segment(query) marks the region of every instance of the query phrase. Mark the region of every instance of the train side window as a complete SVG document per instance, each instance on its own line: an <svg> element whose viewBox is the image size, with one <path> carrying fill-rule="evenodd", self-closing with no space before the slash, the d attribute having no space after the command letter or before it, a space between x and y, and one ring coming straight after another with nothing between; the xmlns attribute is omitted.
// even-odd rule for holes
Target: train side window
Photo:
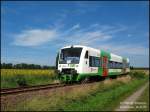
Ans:
<svg viewBox="0 0 150 112"><path fill-rule="evenodd" d="M116 68L116 64L117 63L113 62L113 68Z"/></svg>
<svg viewBox="0 0 150 112"><path fill-rule="evenodd" d="M113 68L112 64L114 63L111 61L109 61L109 68Z"/></svg>
<svg viewBox="0 0 150 112"><path fill-rule="evenodd" d="M100 61L99 57L95 57L95 65L96 67L100 67Z"/></svg>
<svg viewBox="0 0 150 112"><path fill-rule="evenodd" d="M114 64L112 60L111 63L111 68L114 68L114 65L112 64Z"/></svg>
<svg viewBox="0 0 150 112"><path fill-rule="evenodd" d="M120 68L122 68L122 63L120 63Z"/></svg>
<svg viewBox="0 0 150 112"><path fill-rule="evenodd" d="M122 70L122 63L120 63L120 67Z"/></svg>
<svg viewBox="0 0 150 112"><path fill-rule="evenodd" d="M102 64L102 60L100 56L99 61L99 65L101 68Z"/></svg>
<svg viewBox="0 0 150 112"><path fill-rule="evenodd" d="M121 68L120 64L121 65L119 61L118 66L119 70Z"/></svg>
<svg viewBox="0 0 150 112"><path fill-rule="evenodd" d="M116 68L118 68L118 62L116 62Z"/></svg>
<svg viewBox="0 0 150 112"><path fill-rule="evenodd" d="M92 56L89 56L89 66L92 67Z"/></svg>
<svg viewBox="0 0 150 112"><path fill-rule="evenodd" d="M89 56L89 66L92 67L100 67L101 66L101 62L99 57Z"/></svg>
<svg viewBox="0 0 150 112"><path fill-rule="evenodd" d="M116 62L116 68L118 68L118 62Z"/></svg>
<svg viewBox="0 0 150 112"><path fill-rule="evenodd" d="M108 66L110 69L111 64L109 60L108 62Z"/></svg>
<svg viewBox="0 0 150 112"><path fill-rule="evenodd" d="M120 68L120 63L118 61L118 68Z"/></svg>
<svg viewBox="0 0 150 112"><path fill-rule="evenodd" d="M88 59L88 51L86 51L85 55L85 59Z"/></svg>
<svg viewBox="0 0 150 112"><path fill-rule="evenodd" d="M92 67L95 67L95 61L96 61L94 57L92 55Z"/></svg>

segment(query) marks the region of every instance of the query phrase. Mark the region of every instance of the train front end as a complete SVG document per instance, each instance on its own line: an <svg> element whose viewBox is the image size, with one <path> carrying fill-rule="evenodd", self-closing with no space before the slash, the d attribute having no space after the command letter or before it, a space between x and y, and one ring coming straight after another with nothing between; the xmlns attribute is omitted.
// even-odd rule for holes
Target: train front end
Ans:
<svg viewBox="0 0 150 112"><path fill-rule="evenodd" d="M65 47L60 50L58 55L56 63L57 63L57 66L58 76L61 81L67 83L72 82L76 82L77 80L78 74L80 70L79 71L80 67L80 59L82 51L82 47L72 46L67 46L69 47Z"/></svg>

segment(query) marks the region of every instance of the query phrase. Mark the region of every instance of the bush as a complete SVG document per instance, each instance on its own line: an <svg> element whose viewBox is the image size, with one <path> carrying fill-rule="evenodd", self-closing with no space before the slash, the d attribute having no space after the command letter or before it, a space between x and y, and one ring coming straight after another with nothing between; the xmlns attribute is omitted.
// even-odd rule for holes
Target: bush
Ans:
<svg viewBox="0 0 150 112"><path fill-rule="evenodd" d="M142 79L145 78L145 73L143 72L131 72L130 75L132 78Z"/></svg>
<svg viewBox="0 0 150 112"><path fill-rule="evenodd" d="M15 76L17 84L22 87L23 86L27 86L27 82L24 75L16 75L16 78Z"/></svg>

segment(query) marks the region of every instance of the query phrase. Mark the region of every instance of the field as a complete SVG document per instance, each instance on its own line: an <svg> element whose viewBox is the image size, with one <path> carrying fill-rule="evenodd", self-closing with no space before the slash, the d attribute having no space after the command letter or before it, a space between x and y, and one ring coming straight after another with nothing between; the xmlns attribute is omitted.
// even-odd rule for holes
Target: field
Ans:
<svg viewBox="0 0 150 112"><path fill-rule="evenodd" d="M32 69L1 69L1 88L12 88L22 86L39 85L43 84L47 84L51 83L58 82L57 77L57 76L54 71L55 70L48 70ZM133 72L142 72L146 73L149 71L145 70L133 70Z"/></svg>
<svg viewBox="0 0 150 112"><path fill-rule="evenodd" d="M53 82L56 78L56 76L54 70L38 70L32 69L34 70L30 69L28 70L22 69L1 69L1 88L10 88L22 86L35 85L46 84L53 83Z"/></svg>
<svg viewBox="0 0 150 112"><path fill-rule="evenodd" d="M2 102L2 110L27 111L66 111L70 110L75 111L108 111L113 110L118 106L121 101L130 95L135 91L138 89L147 82L148 82L149 75L144 75L146 74L140 71L135 71L133 72L132 72L128 75L124 77L113 80L106 79L105 81L101 82L94 83L86 85L70 87L62 88L55 90L51 91L42 91L37 93L39 94L31 93L26 95L20 96L15 98L16 101L12 100L9 97L9 103L5 98L6 104ZM149 99L145 95L145 99ZM24 97L29 97L27 98Z"/></svg>

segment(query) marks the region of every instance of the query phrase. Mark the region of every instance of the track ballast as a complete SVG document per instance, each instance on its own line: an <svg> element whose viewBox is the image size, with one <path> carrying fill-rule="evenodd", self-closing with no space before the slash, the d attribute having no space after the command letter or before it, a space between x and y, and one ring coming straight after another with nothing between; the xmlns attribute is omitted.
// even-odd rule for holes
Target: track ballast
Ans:
<svg viewBox="0 0 150 112"><path fill-rule="evenodd" d="M48 89L56 88L63 87L66 85L64 84L57 83L53 84L41 85L34 86L20 87L15 88L1 89L1 95L5 95L19 93L33 91L41 90Z"/></svg>

